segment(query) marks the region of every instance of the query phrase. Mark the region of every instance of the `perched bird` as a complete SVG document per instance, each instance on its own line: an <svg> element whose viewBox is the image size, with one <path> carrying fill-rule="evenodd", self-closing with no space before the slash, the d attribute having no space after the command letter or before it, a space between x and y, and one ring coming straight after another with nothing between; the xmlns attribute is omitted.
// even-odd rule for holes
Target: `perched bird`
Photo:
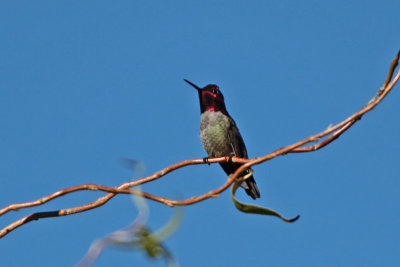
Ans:
<svg viewBox="0 0 400 267"><path fill-rule="evenodd" d="M185 79L183 80L195 88L198 92L200 103L201 117L200 132L200 136L202 144L209 157L234 156L244 158L248 158L247 151L243 139L235 122L226 110L224 98L218 86L214 84L210 84L202 88L201 88ZM253 176L241 182L240 186L245 189L247 194L254 199L259 198L260 194ZM240 163L226 162L219 163L228 176L229 175L235 172L241 165ZM249 170L247 170L241 174L243 176L249 173Z"/></svg>

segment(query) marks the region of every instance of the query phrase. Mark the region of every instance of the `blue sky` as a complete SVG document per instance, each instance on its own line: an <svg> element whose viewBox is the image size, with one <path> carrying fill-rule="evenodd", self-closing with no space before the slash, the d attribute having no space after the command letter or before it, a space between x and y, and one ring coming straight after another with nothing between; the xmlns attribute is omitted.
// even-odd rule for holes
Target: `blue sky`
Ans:
<svg viewBox="0 0 400 267"><path fill-rule="evenodd" d="M274 1L71 1L5 1L0 11L0 149L0 206L33 200L65 187L86 183L96 183L115 186L132 178L132 173L120 165L119 157L135 158L146 164L146 174L151 174L171 164L190 158L201 158L205 155L198 136L200 115L197 93L184 82L185 78L201 86L211 83L218 84L224 94L228 110L235 119L245 140L250 157L260 156L304 138L346 118L367 103L384 81L391 61L400 47L399 1L374 2L356 1L281 1ZM400 186L398 164L400 126L398 122L400 94L398 84L388 98L339 139L321 151L282 157L255 167L255 176L262 198L254 202L240 191L237 198L247 202L270 207L289 217L302 214L295 224L287 224L273 217L244 214L234 208L227 191L219 197L186 208L182 227L165 243L183 266L396 266L400 253L400 216L398 210ZM128 196L119 196L101 208L81 214L29 223L0 240L0 248L3 266L72 266L82 258L92 241L130 223L138 213ZM199 195L222 184L226 177L218 165L187 167L144 187L144 191L175 198ZM59 199L40 207L7 214L0 219L2 227L31 212L73 207L94 200L103 194L92 192L80 192ZM140 251L107 250L94 266L165 266L164 262L150 260ZM151 202L149 226L154 229L161 227L172 215L173 209Z"/></svg>

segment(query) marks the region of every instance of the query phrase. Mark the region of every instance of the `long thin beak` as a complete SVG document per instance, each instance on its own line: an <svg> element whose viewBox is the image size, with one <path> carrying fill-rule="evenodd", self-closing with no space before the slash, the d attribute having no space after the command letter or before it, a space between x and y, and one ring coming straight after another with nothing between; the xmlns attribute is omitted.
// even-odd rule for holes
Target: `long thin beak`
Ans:
<svg viewBox="0 0 400 267"><path fill-rule="evenodd" d="M199 91L202 89L200 88L196 85L189 81L185 79L183 80L192 86L197 90Z"/></svg>

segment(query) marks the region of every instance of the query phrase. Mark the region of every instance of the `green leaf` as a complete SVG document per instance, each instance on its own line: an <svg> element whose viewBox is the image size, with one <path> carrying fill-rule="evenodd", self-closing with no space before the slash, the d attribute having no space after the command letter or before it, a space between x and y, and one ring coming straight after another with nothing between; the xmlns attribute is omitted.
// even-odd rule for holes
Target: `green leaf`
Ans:
<svg viewBox="0 0 400 267"><path fill-rule="evenodd" d="M239 186L238 182L236 182L232 185L231 192L231 197L234 203L236 208L240 211L247 213L257 214L274 216L279 218L286 222L291 223L296 221L300 216L301 215L297 215L295 218L289 219L287 219L277 212L268 208L249 204L246 204L239 201L235 198L235 194L237 189Z"/></svg>

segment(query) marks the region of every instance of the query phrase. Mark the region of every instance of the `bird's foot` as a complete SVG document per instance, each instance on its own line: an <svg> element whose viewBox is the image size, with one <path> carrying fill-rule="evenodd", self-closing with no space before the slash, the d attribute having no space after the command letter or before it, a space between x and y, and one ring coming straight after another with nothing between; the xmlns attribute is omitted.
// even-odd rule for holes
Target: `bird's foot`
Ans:
<svg viewBox="0 0 400 267"><path fill-rule="evenodd" d="M203 162L209 165L210 165L209 161L209 157L204 157L203 160Z"/></svg>
<svg viewBox="0 0 400 267"><path fill-rule="evenodd" d="M229 156L229 158L228 162L231 163L232 163L232 157L236 155L235 154L234 152L231 152Z"/></svg>

